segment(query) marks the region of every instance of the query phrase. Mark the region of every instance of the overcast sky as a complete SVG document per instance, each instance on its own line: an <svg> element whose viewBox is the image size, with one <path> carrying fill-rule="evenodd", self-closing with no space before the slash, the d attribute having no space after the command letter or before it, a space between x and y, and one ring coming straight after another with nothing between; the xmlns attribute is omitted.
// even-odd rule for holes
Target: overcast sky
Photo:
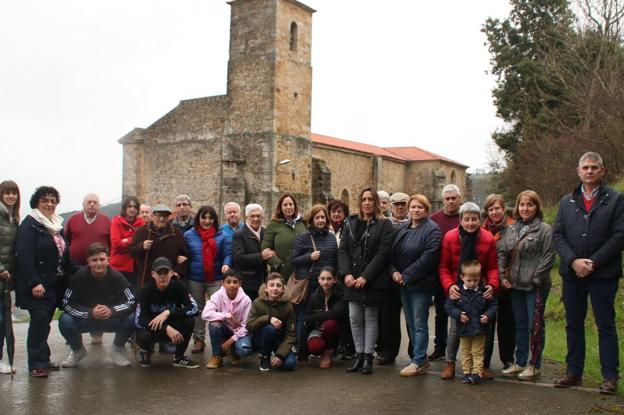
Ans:
<svg viewBox="0 0 624 415"><path fill-rule="evenodd" d="M18 181L25 207L35 187L45 184L55 186L61 193L59 212L80 208L82 197L90 191L99 194L103 203L119 201L121 190L121 168L122 146L116 141L135 127L147 127L184 99L225 94L229 36L229 6L224 0L133 1L21 0L0 2L0 135L3 157L0 166L0 181L9 178ZM503 124L496 117L490 94L495 80L487 74L490 58L481 29L486 17L503 17L510 11L506 0L452 0L433 2L405 0L308 0L304 3L314 8L312 60L313 68L312 132L383 146L418 146L476 168L486 166L491 131Z"/></svg>

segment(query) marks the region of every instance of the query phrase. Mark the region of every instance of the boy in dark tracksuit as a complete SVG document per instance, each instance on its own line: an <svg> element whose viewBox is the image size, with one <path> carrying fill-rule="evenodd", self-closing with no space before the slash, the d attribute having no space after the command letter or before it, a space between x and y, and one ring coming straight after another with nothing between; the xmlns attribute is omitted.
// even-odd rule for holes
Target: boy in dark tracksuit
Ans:
<svg viewBox="0 0 624 415"><path fill-rule="evenodd" d="M454 300L447 298L445 305L446 312L453 318L457 320L457 332L460 339L462 366L464 377L462 383L478 384L483 372L484 353L488 330L488 323L495 316L498 306L495 298L486 299L482 296L485 290L484 285L480 278L481 266L477 260L470 260L462 263L460 277L463 283L460 287L460 299Z"/></svg>
<svg viewBox="0 0 624 415"><path fill-rule="evenodd" d="M139 295L139 303L135 316L135 323L137 327L136 340L140 348L139 353L140 366L151 367L151 352L153 344L158 341L169 339L176 347L173 364L175 367L197 368L199 365L184 354L190 341L194 325L194 318L198 313L198 305L184 284L173 278L173 271L171 263L167 258L161 257L154 260L151 273L154 281L143 288Z"/></svg>

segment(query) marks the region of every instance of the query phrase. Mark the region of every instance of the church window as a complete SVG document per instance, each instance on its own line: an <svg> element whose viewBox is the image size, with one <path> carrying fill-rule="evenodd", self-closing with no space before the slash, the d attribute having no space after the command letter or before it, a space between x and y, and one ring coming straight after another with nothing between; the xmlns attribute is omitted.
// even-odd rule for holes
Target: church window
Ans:
<svg viewBox="0 0 624 415"><path fill-rule="evenodd" d="M292 51L296 51L297 49L298 35L298 28L297 24L293 21L290 26L290 50Z"/></svg>

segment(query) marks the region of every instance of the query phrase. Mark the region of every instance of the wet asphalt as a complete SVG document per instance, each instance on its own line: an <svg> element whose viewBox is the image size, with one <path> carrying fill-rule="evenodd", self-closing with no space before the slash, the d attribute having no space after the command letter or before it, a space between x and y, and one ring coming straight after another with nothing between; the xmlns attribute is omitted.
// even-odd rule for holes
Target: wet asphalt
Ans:
<svg viewBox="0 0 624 415"><path fill-rule="evenodd" d="M375 365L373 376L345 373L348 362L338 360L330 370L319 370L317 358L298 366L295 372L287 373L276 371L258 372L258 358L253 355L246 358L241 366L232 367L227 357L223 367L215 370L204 369L210 355L209 345L204 355L191 355L202 364L198 369L173 368L171 355L154 353L152 368L141 368L134 359L131 367L121 368L106 363L105 358L112 341L112 334L104 335L104 345L92 346L88 335L84 336L88 354L80 367L52 372L47 379L30 378L27 374L25 342L27 323L14 324L17 339L16 374L13 381L9 375L0 375L0 415L45 414L295 414L412 414L555 414L624 413L624 400L619 397L599 395L595 387L560 389L552 388L552 379L560 374L559 369L545 368L543 378L535 384L505 379L484 381L477 386L462 384L459 376L449 381L442 381L439 376L444 367L444 361L432 362L428 374L404 379L399 376L399 370L409 362L404 345L396 363L386 366ZM50 339L53 361L60 363L70 352L58 330L57 322L53 321ZM492 360L492 368L498 373L501 367L496 355ZM132 353L129 345L126 349L129 358Z"/></svg>

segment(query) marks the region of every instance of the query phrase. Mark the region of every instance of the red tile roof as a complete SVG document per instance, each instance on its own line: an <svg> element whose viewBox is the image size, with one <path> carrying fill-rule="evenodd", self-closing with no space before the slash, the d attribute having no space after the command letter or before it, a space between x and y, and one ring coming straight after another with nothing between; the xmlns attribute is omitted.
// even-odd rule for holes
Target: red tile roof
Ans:
<svg viewBox="0 0 624 415"><path fill-rule="evenodd" d="M415 147L381 147L323 135L311 133L310 137L313 143L342 148L365 153L406 161L426 161L437 160L444 161L467 167L466 165L449 159L428 151Z"/></svg>

